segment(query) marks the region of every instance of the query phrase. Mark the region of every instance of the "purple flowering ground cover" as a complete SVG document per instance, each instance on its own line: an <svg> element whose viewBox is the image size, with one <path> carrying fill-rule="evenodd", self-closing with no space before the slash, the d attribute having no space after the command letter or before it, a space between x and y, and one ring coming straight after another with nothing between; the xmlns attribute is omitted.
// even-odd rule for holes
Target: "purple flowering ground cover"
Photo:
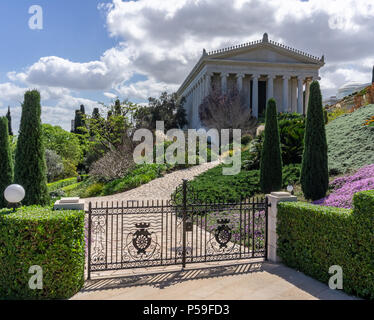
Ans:
<svg viewBox="0 0 374 320"><path fill-rule="evenodd" d="M374 164L372 164L359 169L355 174L337 178L330 183L330 188L334 189L329 195L322 199L313 202L314 204L326 206L331 206L343 208L352 208L352 200L354 194L361 191L372 190L374 189Z"/></svg>

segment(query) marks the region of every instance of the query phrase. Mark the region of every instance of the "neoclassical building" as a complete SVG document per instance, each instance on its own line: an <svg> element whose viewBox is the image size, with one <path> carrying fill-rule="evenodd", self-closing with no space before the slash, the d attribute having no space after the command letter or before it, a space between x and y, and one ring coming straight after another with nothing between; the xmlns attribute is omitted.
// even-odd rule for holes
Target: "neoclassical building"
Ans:
<svg viewBox="0 0 374 320"><path fill-rule="evenodd" d="M261 40L210 52L203 51L202 55L177 92L180 97L185 97L186 101L185 106L190 128L198 128L202 127L198 114L198 108L204 98L213 89L220 90L224 93L236 86L248 106L252 111L252 115L256 117L264 113L266 102L271 97L275 98L279 112L297 112L304 115L306 111L305 101L308 101L310 84L312 80L320 80L319 70L324 64L324 56L319 58L268 39L266 32Z"/></svg>

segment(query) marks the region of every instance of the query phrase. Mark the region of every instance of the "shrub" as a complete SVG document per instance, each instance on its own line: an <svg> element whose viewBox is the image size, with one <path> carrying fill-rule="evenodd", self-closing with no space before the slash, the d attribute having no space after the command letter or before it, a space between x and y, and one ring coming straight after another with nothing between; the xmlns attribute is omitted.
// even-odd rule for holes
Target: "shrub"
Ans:
<svg viewBox="0 0 374 320"><path fill-rule="evenodd" d="M330 183L330 188L334 189L328 196L322 199L315 201L314 204L344 208L351 208L354 194L360 191L370 190L374 189L374 163L373 165L367 166L361 169L352 175L337 178Z"/></svg>
<svg viewBox="0 0 374 320"><path fill-rule="evenodd" d="M281 144L282 156L282 160L283 164L301 163L304 146L305 124L305 118L301 116L297 117L293 117L289 119L283 119L279 121L280 140Z"/></svg>
<svg viewBox="0 0 374 320"><path fill-rule="evenodd" d="M318 81L313 81L310 88L310 95L307 114L305 134L305 143L303 155L301 177L300 181L302 186L302 190L306 199L316 200L325 196L328 188L329 179L328 172L327 143L326 139L325 126L323 117L322 98L319 83Z"/></svg>
<svg viewBox="0 0 374 320"><path fill-rule="evenodd" d="M350 114L346 114L331 122L326 127L326 133L328 144L328 157L330 172L330 174L332 169L334 173L346 173L352 170L358 169L374 163L374 142L374 130L371 130L367 127L362 125L365 121L367 119L374 115L374 105L369 105L364 107L363 107Z"/></svg>
<svg viewBox="0 0 374 320"><path fill-rule="evenodd" d="M250 135L246 135L242 136L241 140L241 144L244 145L244 146L249 144L252 140L252 136Z"/></svg>
<svg viewBox="0 0 374 320"><path fill-rule="evenodd" d="M67 186L77 183L77 179L76 177L72 177L72 178L65 179L54 182L47 185L49 192L55 191L64 187ZM83 179L87 177L86 175L83 175L81 176Z"/></svg>
<svg viewBox="0 0 374 320"><path fill-rule="evenodd" d="M26 205L45 205L49 203L49 196L47 187L46 170L46 165L44 149L42 141L42 133L40 115L41 117L40 93L36 90L25 92L22 110L21 121L15 159L15 165L14 182L23 186L26 192L23 202Z"/></svg>
<svg viewBox="0 0 374 320"><path fill-rule="evenodd" d="M102 195L109 195L126 191L139 186L157 178L162 176L162 172L166 170L167 166L162 164L143 164L138 166L127 174L124 178L114 180L106 184L105 185L102 192Z"/></svg>
<svg viewBox="0 0 374 320"><path fill-rule="evenodd" d="M108 152L101 158L92 164L90 170L90 174L99 180L104 181L110 181L122 177L134 167L135 165L133 158L133 154L130 148L124 144L117 149Z"/></svg>
<svg viewBox="0 0 374 320"><path fill-rule="evenodd" d="M264 135L264 131L262 133L250 142L249 147L247 151L242 152L242 169L247 170L258 170L260 167L260 162L263 144Z"/></svg>
<svg viewBox="0 0 374 320"><path fill-rule="evenodd" d="M260 177L259 170L253 170L249 171L245 170L241 170L239 174L235 175L222 175L222 169L223 165L219 165L201 174L188 182L194 193L200 201L222 202L227 202L227 203L239 201L242 199L247 199L261 192L259 185L259 181ZM286 188L289 181L295 183L300 178L300 165L291 165L283 167L283 181L286 183L282 186ZM181 200L181 193L176 197Z"/></svg>
<svg viewBox="0 0 374 320"><path fill-rule="evenodd" d="M104 184L100 183L95 183L91 185L86 189L86 190L83 196L84 197L92 197L99 196L101 193L104 187Z"/></svg>
<svg viewBox="0 0 374 320"><path fill-rule="evenodd" d="M276 109L276 103L274 99L270 99L267 104L265 126L265 134L260 163L260 186L263 193L269 193L272 191L277 191L281 189L282 183L282 162L280 145L279 130Z"/></svg>
<svg viewBox="0 0 374 320"><path fill-rule="evenodd" d="M235 175L223 175L222 172L223 165L219 165L203 173L190 182L189 183L194 192L201 201L224 202L233 202L248 198L252 196L256 193L260 192L259 183L259 171L257 170L249 171L241 170L239 174Z"/></svg>
<svg viewBox="0 0 374 320"><path fill-rule="evenodd" d="M84 247L84 211L53 211L49 208L35 207L22 207L14 213L7 210L0 210L0 298L11 299L60 299L69 298L80 290L84 282L84 266L85 262ZM31 276L28 272L32 265L42 266L43 274L43 290L33 290L29 289L28 283Z"/></svg>
<svg viewBox="0 0 374 320"><path fill-rule="evenodd" d="M13 172L12 157L9 142L9 138L8 119L5 117L0 117L0 176L0 208L6 207L7 203L3 195L6 188L12 183L13 177Z"/></svg>
<svg viewBox="0 0 374 320"><path fill-rule="evenodd" d="M332 265L338 265L342 267L344 276L343 290L350 294L358 295L364 298L374 299L374 283L373 279L374 269L374 226L372 222L374 218L374 191L366 191L355 194L353 210L339 208L318 206L300 202L283 202L278 205L278 220L277 224L278 244L278 249L277 253L285 264L321 281L327 283L331 275L328 271Z"/></svg>
<svg viewBox="0 0 374 320"><path fill-rule="evenodd" d="M283 188L287 188L288 185L291 184L293 185L297 183L300 179L301 165L299 164L289 164L291 165L284 166L282 171L283 173L282 174Z"/></svg>

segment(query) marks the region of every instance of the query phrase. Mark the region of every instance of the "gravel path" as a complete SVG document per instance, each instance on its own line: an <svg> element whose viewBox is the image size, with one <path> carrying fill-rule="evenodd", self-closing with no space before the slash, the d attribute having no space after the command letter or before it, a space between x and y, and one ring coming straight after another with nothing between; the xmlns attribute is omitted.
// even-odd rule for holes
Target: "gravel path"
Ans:
<svg viewBox="0 0 374 320"><path fill-rule="evenodd" d="M137 188L121 193L114 195L90 198L84 199L87 207L89 202L102 202L137 200L170 200L170 196L181 183L182 183L183 179L192 180L196 176L220 164L220 160L212 162L206 163L182 170L176 171L154 180Z"/></svg>

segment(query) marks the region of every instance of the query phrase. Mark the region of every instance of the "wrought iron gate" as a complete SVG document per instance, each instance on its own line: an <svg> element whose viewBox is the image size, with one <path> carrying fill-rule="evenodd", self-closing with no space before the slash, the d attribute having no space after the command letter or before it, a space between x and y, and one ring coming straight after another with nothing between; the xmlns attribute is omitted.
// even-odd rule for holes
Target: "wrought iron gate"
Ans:
<svg viewBox="0 0 374 320"><path fill-rule="evenodd" d="M88 279L92 272L123 269L173 265L180 264L184 267L189 263L256 258L267 258L267 237L268 207L267 200L255 198L234 203L221 203L201 202L185 180L182 185L178 187L172 201L129 201L125 203L96 203L94 207L90 202L87 217L87 257Z"/></svg>

